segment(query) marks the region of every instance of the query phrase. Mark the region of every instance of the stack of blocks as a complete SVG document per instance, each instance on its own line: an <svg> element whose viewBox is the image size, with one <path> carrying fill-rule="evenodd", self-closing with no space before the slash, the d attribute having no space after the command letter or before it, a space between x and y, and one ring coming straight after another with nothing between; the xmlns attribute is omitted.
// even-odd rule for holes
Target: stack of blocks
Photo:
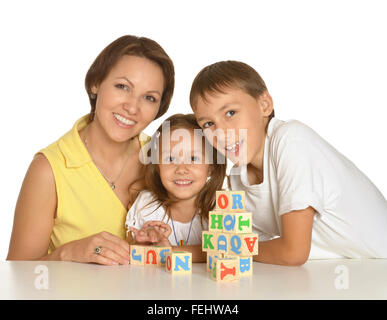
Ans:
<svg viewBox="0 0 387 320"><path fill-rule="evenodd" d="M211 272L211 278L217 281L230 281L237 280L242 276L247 276L252 275L253 261L252 256L258 254L258 235L252 232L252 219L251 212L245 212L245 195L244 191L216 191L216 211L209 211L209 231L202 231L202 250L207 252L207 271Z"/></svg>
<svg viewBox="0 0 387 320"><path fill-rule="evenodd" d="M165 247L159 246L130 245L130 263L134 265L148 266L152 266L165 267L167 271L173 274L186 274L192 272L192 255L190 252L182 251L172 251L172 248L168 246Z"/></svg>

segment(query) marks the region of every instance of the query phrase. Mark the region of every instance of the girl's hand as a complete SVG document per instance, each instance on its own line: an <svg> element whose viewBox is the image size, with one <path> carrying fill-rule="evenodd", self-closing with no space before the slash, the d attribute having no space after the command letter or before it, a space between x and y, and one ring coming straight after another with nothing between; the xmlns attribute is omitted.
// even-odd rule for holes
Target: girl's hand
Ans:
<svg viewBox="0 0 387 320"><path fill-rule="evenodd" d="M170 246L168 238L172 231L170 226L160 221L148 221L143 225L141 231L133 227L129 227L129 230L134 233L135 237L137 243L146 244L161 245L166 246Z"/></svg>
<svg viewBox="0 0 387 320"><path fill-rule="evenodd" d="M88 263L95 263L105 265L115 265L120 264L125 265L129 264L130 259L129 248L129 244L124 240L108 232L102 232L86 238L70 242L57 249L61 250L60 257L61 255L61 260ZM98 247L102 248L99 254L97 254L94 249Z"/></svg>

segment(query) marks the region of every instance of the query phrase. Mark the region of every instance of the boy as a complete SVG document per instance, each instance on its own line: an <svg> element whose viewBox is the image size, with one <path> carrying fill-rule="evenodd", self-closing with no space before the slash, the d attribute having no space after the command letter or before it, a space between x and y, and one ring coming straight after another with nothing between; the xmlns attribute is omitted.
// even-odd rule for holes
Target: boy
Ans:
<svg viewBox="0 0 387 320"><path fill-rule="evenodd" d="M246 211L251 211L253 215L253 230L260 235L259 255L254 257L255 261L274 264L289 265L303 265L308 259L345 258L387 258L387 203L382 194L358 168L330 145L309 127L295 120L284 122L274 117L273 102L264 82L257 72L245 63L234 61L222 61L206 67L196 76L191 89L190 103L199 124L207 137L213 138L214 132L234 130L235 140L231 142L226 133L210 140L218 150L234 162L229 181L231 190L244 190L246 195ZM242 135L240 129L247 129L247 135ZM244 160L240 161L241 153L245 154Z"/></svg>

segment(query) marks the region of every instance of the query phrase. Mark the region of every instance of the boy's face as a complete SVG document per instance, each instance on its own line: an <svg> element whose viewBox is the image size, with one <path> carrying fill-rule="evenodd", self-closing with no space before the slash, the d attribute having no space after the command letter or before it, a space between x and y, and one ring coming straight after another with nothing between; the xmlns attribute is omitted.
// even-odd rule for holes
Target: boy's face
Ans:
<svg viewBox="0 0 387 320"><path fill-rule="evenodd" d="M272 99L266 91L257 98L255 98L240 89L226 88L223 93L207 94L205 99L198 97L197 102L193 109L197 120L204 133L208 139L215 147L236 165L249 164L259 167L263 155L265 135L265 129L268 121L268 117L271 113L273 109Z"/></svg>

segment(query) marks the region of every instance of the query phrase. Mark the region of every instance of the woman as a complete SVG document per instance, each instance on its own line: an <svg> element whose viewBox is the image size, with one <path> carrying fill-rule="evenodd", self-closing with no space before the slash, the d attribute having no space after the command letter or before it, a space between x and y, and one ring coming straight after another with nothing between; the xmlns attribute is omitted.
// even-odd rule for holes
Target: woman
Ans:
<svg viewBox="0 0 387 320"><path fill-rule="evenodd" d="M141 148L148 138L141 132L150 122L164 114L168 109L174 89L174 69L172 61L161 47L154 41L143 37L123 36L113 42L102 51L91 66L86 76L85 84L91 105L91 112L77 121L72 129L57 141L36 154L26 174L16 206L13 230L7 260L60 260L82 262L92 262L106 265L129 264L129 246L125 240L125 229L124 225L128 207L136 195L136 190L141 189L144 168L140 160Z"/></svg>

